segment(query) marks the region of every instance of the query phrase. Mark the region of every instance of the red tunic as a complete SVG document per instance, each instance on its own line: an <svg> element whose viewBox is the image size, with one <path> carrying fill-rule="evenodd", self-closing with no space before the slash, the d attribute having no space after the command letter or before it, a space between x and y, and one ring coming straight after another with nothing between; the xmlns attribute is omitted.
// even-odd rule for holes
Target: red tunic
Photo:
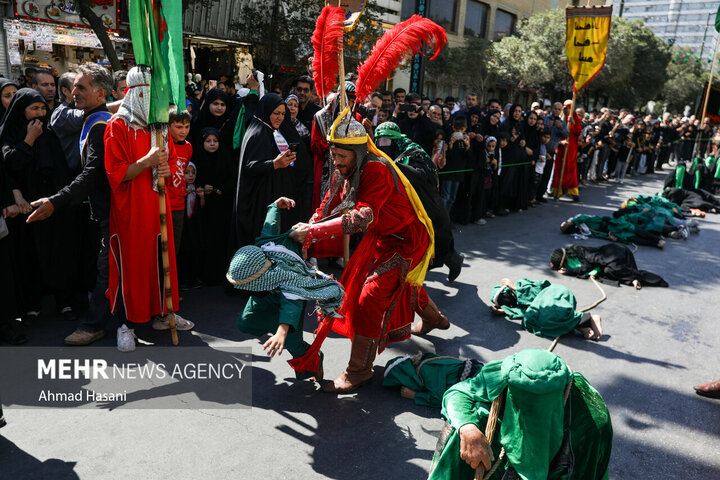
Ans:
<svg viewBox="0 0 720 480"><path fill-rule="evenodd" d="M184 176L184 172L192 156L193 146L188 141L178 144L173 142L173 147L174 155L167 160L171 170L171 175L170 179L166 181L166 190L169 198L172 211L184 211L185 207L186 184Z"/></svg>
<svg viewBox="0 0 720 480"><path fill-rule="evenodd" d="M321 134L313 119L311 134L311 149L313 156L313 193L312 208L317 209L322 198L321 194L322 174L323 167L326 161L329 145L325 137Z"/></svg>
<svg viewBox="0 0 720 480"><path fill-rule="evenodd" d="M552 185L553 189L557 189L560 181L563 159L565 148L568 149L565 165L564 173L562 175L562 184L559 188L563 190L570 189L576 189L578 185L577 163L578 141L583 128L580 117L576 114L573 114L574 122L568 126L569 136L567 141L564 141L559 144L556 152L554 164L554 171Z"/></svg>
<svg viewBox="0 0 720 480"><path fill-rule="evenodd" d="M412 287L406 280L407 275L422 259L430 244L428 232L415 213L402 183L394 178L389 167L378 161L370 161L363 167L356 199L356 207L352 210L344 227L353 231L366 230L366 234L351 258L342 275L341 282L346 291L342 307L339 311L345 318L336 319L333 325L334 331L350 338L355 334L380 339L379 351L383 350L387 343L407 339L410 335L410 327L415 311L421 311L427 304L427 296L423 288ZM330 201L331 205L339 203L339 195L331 201L329 191L323 203ZM321 214L319 209L316 220Z"/></svg>
<svg viewBox="0 0 720 480"><path fill-rule="evenodd" d="M128 167L147 154L150 149L151 136L147 130L135 130L128 127L122 119L115 117L108 123L105 133L105 166L111 190L111 203L109 223L110 244L109 287L106 295L110 302L112 313L117 312L121 291L127 318L131 322L141 323L148 322L152 316L166 313L160 254L160 225L158 193L152 189L152 169L146 169L129 182L123 182ZM173 305L177 311L178 301L177 277L173 238L170 233L168 243L173 299ZM168 233L173 231L169 199L166 195ZM173 145L169 143L169 156L173 156Z"/></svg>

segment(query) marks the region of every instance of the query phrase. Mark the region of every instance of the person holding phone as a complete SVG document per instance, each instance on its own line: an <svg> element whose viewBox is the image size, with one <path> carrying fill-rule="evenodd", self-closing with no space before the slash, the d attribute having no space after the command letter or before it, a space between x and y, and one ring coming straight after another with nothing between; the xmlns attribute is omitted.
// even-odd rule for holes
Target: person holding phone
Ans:
<svg viewBox="0 0 720 480"><path fill-rule="evenodd" d="M256 114L250 124L244 137L241 151L234 212L235 225L234 238L235 247L253 244L256 237L260 234L266 214L266 207L281 195L295 200L297 207L281 213L283 224L293 224L302 220L307 212L303 198L311 167L310 157L297 131L291 123L285 101L278 94L270 93L263 96L260 100Z"/></svg>

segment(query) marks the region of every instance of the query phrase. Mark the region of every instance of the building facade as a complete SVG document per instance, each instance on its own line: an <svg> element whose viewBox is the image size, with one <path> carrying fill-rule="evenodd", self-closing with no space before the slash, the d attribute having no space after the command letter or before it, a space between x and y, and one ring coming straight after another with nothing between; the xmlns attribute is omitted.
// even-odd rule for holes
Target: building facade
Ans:
<svg viewBox="0 0 720 480"><path fill-rule="evenodd" d="M617 14L629 20L642 20L653 32L671 45L690 48L693 53L705 59L712 55L717 39L717 33L714 27L714 22L718 7L718 1L692 0L621 0L615 8L618 9Z"/></svg>

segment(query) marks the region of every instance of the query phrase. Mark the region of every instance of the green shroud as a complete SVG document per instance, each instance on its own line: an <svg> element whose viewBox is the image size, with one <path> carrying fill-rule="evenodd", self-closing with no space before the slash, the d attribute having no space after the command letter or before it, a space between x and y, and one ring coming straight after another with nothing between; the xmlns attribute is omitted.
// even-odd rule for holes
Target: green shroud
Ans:
<svg viewBox="0 0 720 480"><path fill-rule="evenodd" d="M504 409L498 421L500 430L491 446L497 459L502 446L506 451L506 458L490 479L499 480L510 466L525 480L550 479L576 479L581 480L606 479L612 445L612 427L609 412L601 396L580 373L570 373L561 358L545 350L525 350L502 361L487 364L476 377L457 384L448 390L443 399L443 414L453 429L439 453L435 454L429 480L472 480L475 471L459 457L460 445L459 428L471 422L484 432L492 400L504 386L509 387ZM563 405L564 387L571 378L573 383L567 405Z"/></svg>
<svg viewBox="0 0 720 480"><path fill-rule="evenodd" d="M524 328L533 334L552 338L566 334L575 329L584 315L576 310L577 304L576 296L566 287L558 284L552 284L547 280L535 281L524 278L515 282L517 302L517 307L501 306L503 310L509 318L521 320ZM493 289L493 297L498 288L504 288L496 285Z"/></svg>
<svg viewBox="0 0 720 480"><path fill-rule="evenodd" d="M416 392L414 399L416 405L440 408L442 404L442 398L448 388L459 382L466 367L466 362L455 358L444 358L432 353L426 353L418 357L405 356L392 358L386 365L383 386L388 387L395 387L404 386ZM470 360L470 369L467 379L477 374L482 367L478 362Z"/></svg>

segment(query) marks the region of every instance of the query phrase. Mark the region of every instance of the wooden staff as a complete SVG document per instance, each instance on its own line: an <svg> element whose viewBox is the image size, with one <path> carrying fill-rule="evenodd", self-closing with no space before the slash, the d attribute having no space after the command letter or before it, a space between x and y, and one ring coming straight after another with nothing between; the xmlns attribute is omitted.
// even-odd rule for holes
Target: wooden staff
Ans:
<svg viewBox="0 0 720 480"><path fill-rule="evenodd" d="M485 437L487 438L490 451L492 453L492 444L496 427L496 425L502 404L503 399L505 395L505 389L501 394L493 400L487 422L485 432ZM484 465L481 463L475 471L474 480L482 480L485 473Z"/></svg>
<svg viewBox="0 0 720 480"><path fill-rule="evenodd" d="M166 303L167 315L169 316L172 341L173 345L178 346L178 336L176 326L172 295L172 286L170 272L170 263L168 247L167 216L166 199L165 178L158 174L159 209L161 232L161 251L163 268L164 286L164 292ZM161 145L165 146L161 128L157 128L154 132L156 145Z"/></svg>
<svg viewBox="0 0 720 480"><path fill-rule="evenodd" d="M711 69L707 87L706 88L705 95L703 103L703 107L701 111L700 122L701 127L706 114L707 106L712 86L712 81L715 68L718 51L718 47L720 44L720 33L717 39L716 38L716 43L712 61ZM696 149L699 143L700 137L699 133L697 138Z"/></svg>
<svg viewBox="0 0 720 480"><path fill-rule="evenodd" d="M568 130L568 134L567 143L564 150L559 180L557 189L554 189L554 198L557 199L559 195L562 190L562 184L564 176L564 171L566 163L568 150L569 150L570 132L570 124L574 119L574 114L576 98L577 94L574 88L573 93L572 102L569 115L567 121Z"/></svg>
<svg viewBox="0 0 720 480"><path fill-rule="evenodd" d="M339 73L340 95L340 112L344 111L347 105L346 100L345 78L344 55L344 33L339 40ZM350 234L343 234L343 254L344 266L348 265L350 254L349 250L350 246ZM341 7L342 0L338 0L338 7ZM356 162L359 163L361 159L356 159Z"/></svg>

